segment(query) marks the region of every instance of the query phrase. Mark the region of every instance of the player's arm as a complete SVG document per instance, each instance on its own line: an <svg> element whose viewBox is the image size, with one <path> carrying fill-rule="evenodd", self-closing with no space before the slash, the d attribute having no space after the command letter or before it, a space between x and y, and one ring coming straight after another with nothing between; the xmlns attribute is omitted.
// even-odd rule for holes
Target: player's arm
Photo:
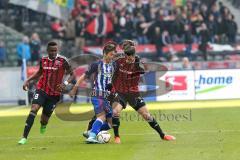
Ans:
<svg viewBox="0 0 240 160"><path fill-rule="evenodd" d="M86 74L85 73L81 75L79 79L78 79L76 83L72 89L69 94L71 97L75 97L74 96L76 93L78 89L78 87L82 82L86 80Z"/></svg>
<svg viewBox="0 0 240 160"><path fill-rule="evenodd" d="M72 89L69 94L72 98L76 93L80 84L87 79L91 78L90 77L93 73L97 72L98 67L97 63L92 63L94 64L91 64L88 70L89 71L87 71L83 74L81 75L79 79L78 79L76 83Z"/></svg>
<svg viewBox="0 0 240 160"><path fill-rule="evenodd" d="M23 90L27 91L29 86L29 82L33 80L36 80L40 78L42 74L42 64L40 60L40 63L38 71L36 72L25 81L23 85Z"/></svg>
<svg viewBox="0 0 240 160"><path fill-rule="evenodd" d="M62 83L57 86L57 89L61 92L66 88L66 84L67 85L73 81L75 76L74 76L72 68L69 63L68 60L65 59L65 63L64 61L63 66L66 72L65 71L66 75L70 75L68 79Z"/></svg>
<svg viewBox="0 0 240 160"><path fill-rule="evenodd" d="M140 57L139 56L135 56L135 64L137 69L136 74L144 74L145 72L145 70L142 62L141 61Z"/></svg>
<svg viewBox="0 0 240 160"><path fill-rule="evenodd" d="M74 79L75 77L73 73L73 70L71 66L67 60L64 64L64 69L65 67L66 73L67 75L71 75L69 77L65 82L65 84L71 83Z"/></svg>

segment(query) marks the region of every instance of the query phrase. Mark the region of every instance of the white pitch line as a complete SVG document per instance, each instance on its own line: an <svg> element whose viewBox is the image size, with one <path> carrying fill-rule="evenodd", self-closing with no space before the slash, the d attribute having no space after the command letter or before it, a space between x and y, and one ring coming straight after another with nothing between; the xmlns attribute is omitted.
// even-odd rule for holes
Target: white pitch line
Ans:
<svg viewBox="0 0 240 160"><path fill-rule="evenodd" d="M207 133L205 134L210 133L233 133L240 132L240 130L208 130L204 131L188 131L190 132L174 131L168 133L175 134L192 134ZM52 138L69 138L82 137L82 135L71 135L65 136L58 135L54 136L31 136L30 139L35 139ZM151 132L147 133L130 133L122 134L120 135L127 136L139 136L150 135L154 135L157 133ZM0 137L0 140L14 140L20 138L18 137Z"/></svg>

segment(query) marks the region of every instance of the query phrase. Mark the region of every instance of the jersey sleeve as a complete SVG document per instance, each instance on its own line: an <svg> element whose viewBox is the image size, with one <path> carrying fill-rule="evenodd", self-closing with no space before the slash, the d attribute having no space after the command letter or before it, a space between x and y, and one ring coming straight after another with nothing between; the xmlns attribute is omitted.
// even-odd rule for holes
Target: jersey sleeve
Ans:
<svg viewBox="0 0 240 160"><path fill-rule="evenodd" d="M97 73L98 68L98 64L99 63L95 62L91 64L88 69L85 73L87 79L88 78L89 79L93 73Z"/></svg>
<svg viewBox="0 0 240 160"><path fill-rule="evenodd" d="M135 56L136 72L140 74L144 74L145 72L144 66L142 61L141 60L139 56Z"/></svg>

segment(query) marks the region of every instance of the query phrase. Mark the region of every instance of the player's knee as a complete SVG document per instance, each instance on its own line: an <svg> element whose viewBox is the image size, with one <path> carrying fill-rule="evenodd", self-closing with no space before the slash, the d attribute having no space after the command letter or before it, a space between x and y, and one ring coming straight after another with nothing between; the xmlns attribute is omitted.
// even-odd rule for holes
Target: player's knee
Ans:
<svg viewBox="0 0 240 160"><path fill-rule="evenodd" d="M44 111L43 110L41 118L42 117L43 119L47 119L48 120L51 116L53 112L51 111Z"/></svg>
<svg viewBox="0 0 240 160"><path fill-rule="evenodd" d="M33 104L31 108L31 111L35 113L37 113L40 107L38 104Z"/></svg>
<svg viewBox="0 0 240 160"><path fill-rule="evenodd" d="M30 114L32 114L36 116L37 112L36 110L32 109L30 110Z"/></svg>
<svg viewBox="0 0 240 160"><path fill-rule="evenodd" d="M102 121L106 121L106 114L103 112L101 113L96 116L98 118L96 119L101 119Z"/></svg>
<svg viewBox="0 0 240 160"><path fill-rule="evenodd" d="M147 121L151 120L152 118L150 114L151 113L146 112L142 112L144 113L141 113L141 116Z"/></svg>
<svg viewBox="0 0 240 160"><path fill-rule="evenodd" d="M113 109L113 117L119 117L120 115L120 109L119 111L116 107L116 109Z"/></svg>
<svg viewBox="0 0 240 160"><path fill-rule="evenodd" d="M103 117L97 117L100 119L104 122L106 121L106 117L104 116L105 117L101 116Z"/></svg>
<svg viewBox="0 0 240 160"><path fill-rule="evenodd" d="M40 125L47 125L48 124L48 120L44 119L41 119L40 123L42 124Z"/></svg>

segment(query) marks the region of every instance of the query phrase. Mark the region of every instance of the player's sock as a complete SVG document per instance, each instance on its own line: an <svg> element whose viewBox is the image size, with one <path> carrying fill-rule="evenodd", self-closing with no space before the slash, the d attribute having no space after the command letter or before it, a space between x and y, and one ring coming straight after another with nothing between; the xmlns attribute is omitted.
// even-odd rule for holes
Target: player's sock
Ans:
<svg viewBox="0 0 240 160"><path fill-rule="evenodd" d="M95 122L93 123L92 127L91 132L95 133L97 135L99 132L103 124L103 121L102 120L97 118Z"/></svg>
<svg viewBox="0 0 240 160"><path fill-rule="evenodd" d="M41 126L42 128L46 128L48 123L43 121L40 121Z"/></svg>
<svg viewBox="0 0 240 160"><path fill-rule="evenodd" d="M153 119L148 121L148 122L151 127L157 131L162 139L164 139L165 134L163 132L156 120L153 118L151 118Z"/></svg>
<svg viewBox="0 0 240 160"><path fill-rule="evenodd" d="M47 123L41 121L40 124L41 122L40 133L43 134L46 132Z"/></svg>
<svg viewBox="0 0 240 160"><path fill-rule="evenodd" d="M89 122L87 130L91 130L92 128L93 123L96 121L96 116L94 116Z"/></svg>
<svg viewBox="0 0 240 160"><path fill-rule="evenodd" d="M36 116L36 112L32 111L30 111L30 112L26 121L26 122L23 135L24 138L27 138L32 126L34 122L34 120Z"/></svg>
<svg viewBox="0 0 240 160"><path fill-rule="evenodd" d="M48 123L43 121L42 119L40 122L41 126L47 126Z"/></svg>
<svg viewBox="0 0 240 160"><path fill-rule="evenodd" d="M119 117L112 117L113 128L115 137L120 137L119 134L119 130L120 122Z"/></svg>
<svg viewBox="0 0 240 160"><path fill-rule="evenodd" d="M101 132L103 130L107 130L111 129L111 125L107 122L104 122L101 128Z"/></svg>

